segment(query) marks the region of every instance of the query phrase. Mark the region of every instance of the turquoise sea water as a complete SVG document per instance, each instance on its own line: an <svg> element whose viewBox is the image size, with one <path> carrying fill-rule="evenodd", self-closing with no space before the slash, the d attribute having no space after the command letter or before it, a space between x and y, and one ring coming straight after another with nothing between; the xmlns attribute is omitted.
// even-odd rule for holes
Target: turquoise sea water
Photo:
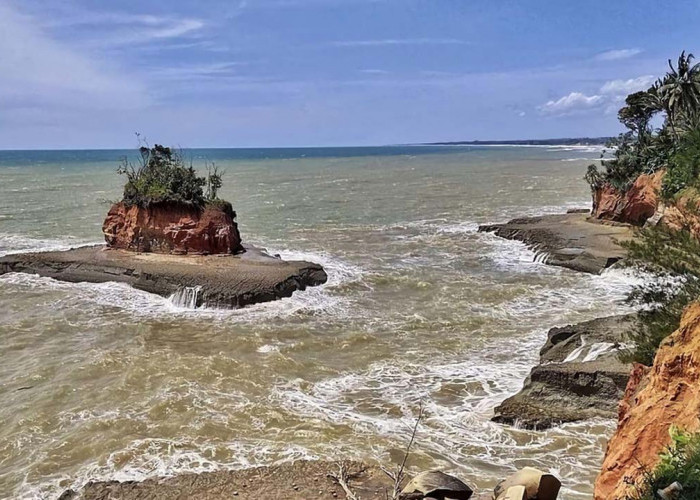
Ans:
<svg viewBox="0 0 700 500"><path fill-rule="evenodd" d="M320 262L329 270L329 283L280 301L235 311L177 309L167 300L115 284L71 284L11 273L0 280L0 498L48 498L91 479L138 479L154 475L268 464L299 458L356 458L386 462L397 461L410 433L410 425L420 403L427 409L410 466L416 468L441 467L480 487L490 487L515 467L532 465L558 473L566 484L565 499L589 498L612 422L596 421L536 433L490 423L494 406L520 388L550 327L626 310L622 300L632 280L618 270L594 277L533 262L533 254L517 243L475 232L479 223L504 221L513 217L589 206L589 191L582 179L586 165L600 157L598 149L582 147L449 147L399 146L376 148L185 150L196 168L213 161L226 172L221 196L233 203L244 240L287 256ZM102 241L100 227L111 200L119 199L122 181L115 172L119 159L130 151L0 151L0 253L62 248Z"/></svg>

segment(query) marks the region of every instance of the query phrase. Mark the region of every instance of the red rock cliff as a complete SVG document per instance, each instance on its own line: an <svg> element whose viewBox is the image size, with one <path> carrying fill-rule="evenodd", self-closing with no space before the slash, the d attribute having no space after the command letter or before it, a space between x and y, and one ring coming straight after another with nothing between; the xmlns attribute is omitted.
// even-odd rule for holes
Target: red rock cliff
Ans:
<svg viewBox="0 0 700 500"><path fill-rule="evenodd" d="M659 454L670 442L669 429L672 424L689 431L697 431L700 425L700 302L689 305L684 314L679 329L666 339L657 353L652 368L645 374L638 369L633 371L625 397L620 405L618 427L608 445L602 469L595 485L595 500L620 500L635 492L633 484L641 479L642 467L652 469L657 463Z"/></svg>
<svg viewBox="0 0 700 500"><path fill-rule="evenodd" d="M638 177L628 191L622 193L609 184L605 184L593 192L593 216L599 219L628 223L636 225L641 225L655 213L659 200L658 194L666 171L662 169L652 174L644 174Z"/></svg>
<svg viewBox="0 0 700 500"><path fill-rule="evenodd" d="M175 203L154 203L147 207L128 205L122 202L112 205L102 227L108 247L144 252L184 254L225 254L236 253L242 250L241 239L235 220L236 215L229 202L219 202L202 208L187 204Z"/></svg>

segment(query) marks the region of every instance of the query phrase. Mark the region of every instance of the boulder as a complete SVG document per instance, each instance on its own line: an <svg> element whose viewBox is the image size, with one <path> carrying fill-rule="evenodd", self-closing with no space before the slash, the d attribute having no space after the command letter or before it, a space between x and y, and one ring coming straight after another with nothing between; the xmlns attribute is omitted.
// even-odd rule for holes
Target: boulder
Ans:
<svg viewBox="0 0 700 500"><path fill-rule="evenodd" d="M546 473L531 467L524 467L501 482L497 485L494 491L494 495L497 500L515 499L520 500L556 500L561 486L561 482L554 475ZM521 495L524 489L525 496ZM520 493L520 497L516 496Z"/></svg>
<svg viewBox="0 0 700 500"><path fill-rule="evenodd" d="M534 367L525 381L521 391L502 402L495 410L494 421L507 424L518 423L524 427L542 429L561 423L597 417L616 418L619 400L624 393L631 367L619 361L618 351L635 324L636 315L630 314L597 319L569 326L552 328L548 333L548 338L540 353L540 364Z"/></svg>
<svg viewBox="0 0 700 500"><path fill-rule="evenodd" d="M400 500L419 500L423 499L446 500L467 500L471 497L473 493L472 489L463 482L453 476L444 473L440 471L423 472L414 477L404 488L399 496Z"/></svg>
<svg viewBox="0 0 700 500"><path fill-rule="evenodd" d="M628 190L624 192L619 190L607 183L594 190L592 215L598 219L626 223L641 226L655 213L659 202L659 193L666 170L662 169L650 174L643 174L639 176Z"/></svg>
<svg viewBox="0 0 700 500"><path fill-rule="evenodd" d="M698 418L700 414L700 303L692 303L684 312L679 329L669 336L660 346L650 370L637 366L630 378L624 398L620 406L617 429L608 444L602 469L596 481L594 494L595 500L606 500L614 498L623 498L635 492L635 485L641 480L645 470L652 470L659 462L659 455L670 443L669 429L673 424L690 432L697 431L700 426Z"/></svg>
<svg viewBox="0 0 700 500"><path fill-rule="evenodd" d="M232 254L242 251L241 238L235 220L236 215L229 202L215 202L202 207L193 204L169 202L153 203L147 206L131 205L120 202L111 207L103 224L103 231L108 247L133 251L169 254Z"/></svg>

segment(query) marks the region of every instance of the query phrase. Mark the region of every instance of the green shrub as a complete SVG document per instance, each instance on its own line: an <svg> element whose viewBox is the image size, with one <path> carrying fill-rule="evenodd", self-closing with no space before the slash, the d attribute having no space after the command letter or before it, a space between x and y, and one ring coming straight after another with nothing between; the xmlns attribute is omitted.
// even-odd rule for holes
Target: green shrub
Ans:
<svg viewBox="0 0 700 500"><path fill-rule="evenodd" d="M621 359L626 362L635 361L650 366L661 342L671 333L678 328L683 310L690 303L700 298L700 243L693 237L688 229L674 230L660 225L641 230L637 239L623 244L628 250L627 263L644 272L654 274L656 279L645 281L642 285L635 287L629 297L630 302L644 306L638 317L638 324L628 338L634 346L620 354Z"/></svg>
<svg viewBox="0 0 700 500"><path fill-rule="evenodd" d="M206 177L199 177L192 165L187 166L181 153L170 148L157 144L152 148L143 146L139 148L140 158L137 168L125 158L119 168L118 173L127 177L127 181L124 187L123 200L126 204L133 205L147 206L153 203L172 202L191 204L197 206L202 206L208 202L217 199L217 193L222 184L222 173L212 164ZM207 189L206 196L204 190L205 185Z"/></svg>
<svg viewBox="0 0 700 500"><path fill-rule="evenodd" d="M695 500L700 499L700 433L691 434L680 430L672 426L670 432L672 440L671 444L660 456L660 462L651 472L645 471L642 483L637 486L638 492L626 500L655 500L660 498L656 492L667 487L674 482L679 482L683 489L676 500Z"/></svg>
<svg viewBox="0 0 700 500"><path fill-rule="evenodd" d="M680 193L688 188L696 188L700 187L700 129L694 129L684 136L678 148L670 158L666 175L662 186L661 195L666 200L670 200Z"/></svg>

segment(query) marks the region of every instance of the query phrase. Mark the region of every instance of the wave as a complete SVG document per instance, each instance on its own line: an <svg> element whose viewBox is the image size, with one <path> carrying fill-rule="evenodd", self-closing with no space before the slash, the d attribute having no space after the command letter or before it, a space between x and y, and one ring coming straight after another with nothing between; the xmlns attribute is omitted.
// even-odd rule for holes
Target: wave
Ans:
<svg viewBox="0 0 700 500"><path fill-rule="evenodd" d="M92 241L84 239L74 238L57 239L51 238L37 238L24 235L9 233L0 233L0 256L17 253L25 253L68 250L77 247L101 244L105 241Z"/></svg>
<svg viewBox="0 0 700 500"><path fill-rule="evenodd" d="M17 291L30 290L58 291L65 294L65 308L81 308L86 302L105 307L123 309L136 316L159 317L179 317L226 318L235 317L237 321L256 323L276 318L313 315L324 313L335 317L351 315L351 309L346 299L333 292L336 288L361 280L363 275L362 269L323 253L303 252L284 249L271 251L286 260L306 260L322 264L328 275L327 284L295 292L292 296L275 301L250 305L240 309L221 309L204 306L196 309L178 306L172 297L166 298L136 289L127 284L118 282L90 283L86 282L72 283L25 273L10 273L0 276L0 283L14 287ZM10 253L69 249L75 246L59 241L38 240L22 238L11 240L25 243L26 247L21 251L16 244Z"/></svg>

